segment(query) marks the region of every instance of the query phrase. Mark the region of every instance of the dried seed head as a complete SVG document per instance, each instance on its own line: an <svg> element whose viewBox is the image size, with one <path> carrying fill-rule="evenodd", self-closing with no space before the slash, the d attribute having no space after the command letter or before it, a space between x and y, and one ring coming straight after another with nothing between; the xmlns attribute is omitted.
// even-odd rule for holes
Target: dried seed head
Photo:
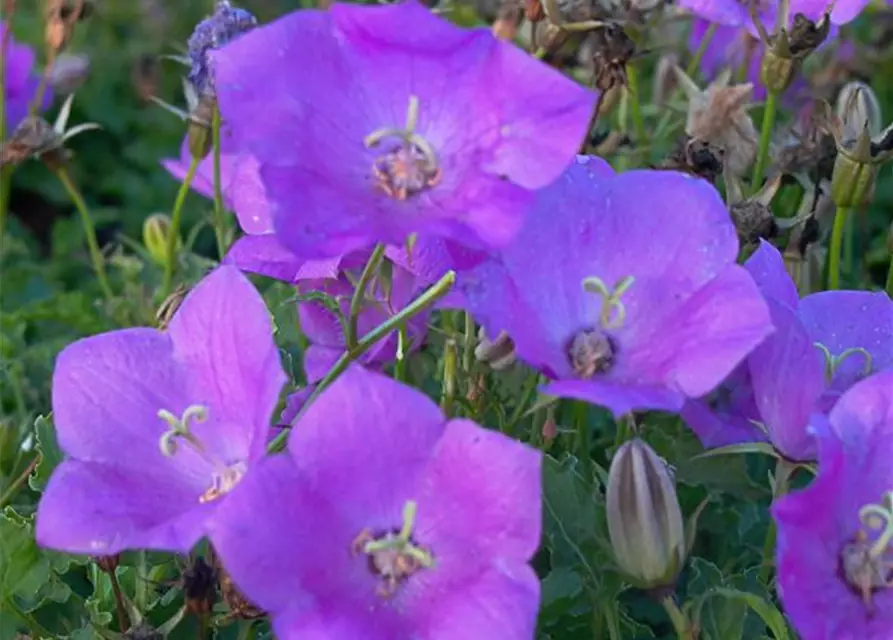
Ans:
<svg viewBox="0 0 893 640"><path fill-rule="evenodd" d="M195 615L204 616L210 613L216 600L217 592L217 571L213 566L207 563L203 557L197 555L182 572L182 586L187 609Z"/></svg>
<svg viewBox="0 0 893 640"><path fill-rule="evenodd" d="M770 208L760 202L749 199L731 206L730 211L732 218L742 242L746 244L753 244L758 243L760 239L771 239L778 235L778 226Z"/></svg>
<svg viewBox="0 0 893 640"><path fill-rule="evenodd" d="M662 161L656 168L659 169L681 171L704 179L711 183L715 183L716 179L722 173L723 167L724 150L706 141L683 136L678 142L676 146L669 156Z"/></svg>
<svg viewBox="0 0 893 640"><path fill-rule="evenodd" d="M39 116L28 116L17 126L0 151L0 167L8 165L17 165L32 157L39 157L43 156L58 162L64 162L65 154L62 137L58 134L54 127Z"/></svg>
<svg viewBox="0 0 893 640"><path fill-rule="evenodd" d="M618 23L605 23L603 26L594 30L591 37L593 49L593 83L598 90L605 92L616 86L626 86L627 82L626 65L636 52L635 44Z"/></svg>
<svg viewBox="0 0 893 640"><path fill-rule="evenodd" d="M689 100L689 105L685 130L686 134L693 138L707 142L724 150L724 165L735 177L744 175L754 160L758 144L758 135L747 108L753 92L753 85L749 83L729 86L729 74L722 74L702 92L697 86L684 72L677 67L677 76Z"/></svg>
<svg viewBox="0 0 893 640"><path fill-rule="evenodd" d="M794 17L790 32L788 45L793 58L801 60L817 49L826 39L830 31L830 20L825 16L817 22L810 20L803 14L797 13Z"/></svg>

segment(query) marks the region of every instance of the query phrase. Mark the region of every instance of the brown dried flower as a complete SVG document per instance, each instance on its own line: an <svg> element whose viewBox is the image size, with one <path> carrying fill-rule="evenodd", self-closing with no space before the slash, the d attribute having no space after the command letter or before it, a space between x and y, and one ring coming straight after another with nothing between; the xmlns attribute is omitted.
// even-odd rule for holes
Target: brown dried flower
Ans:
<svg viewBox="0 0 893 640"><path fill-rule="evenodd" d="M758 145L758 135L752 120L747 111L753 90L752 84L730 85L730 73L726 72L717 77L704 91L684 72L676 66L677 78L689 101L685 133L695 139L704 141L724 150L724 166L732 175L742 176L753 163Z"/></svg>

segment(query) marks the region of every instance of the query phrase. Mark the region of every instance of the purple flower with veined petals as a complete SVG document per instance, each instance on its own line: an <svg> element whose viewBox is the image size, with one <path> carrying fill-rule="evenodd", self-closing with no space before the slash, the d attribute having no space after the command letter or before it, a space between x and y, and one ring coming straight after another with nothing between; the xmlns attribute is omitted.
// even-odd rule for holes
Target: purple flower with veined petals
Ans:
<svg viewBox="0 0 893 640"><path fill-rule="evenodd" d="M225 567L249 600L270 613L275 634L283 640L306 638L389 640L395 638L528 640L534 636L539 597L538 579L528 563L539 545L541 529L541 454L529 447L465 419L447 420L433 402L418 391L353 365L309 407L291 434L287 453L263 460L225 502L209 536Z"/></svg>
<svg viewBox="0 0 893 640"><path fill-rule="evenodd" d="M261 296L236 268L223 266L208 276L187 296L165 331L148 328L124 329L80 340L66 348L58 357L53 379L53 415L59 443L67 458L54 472L38 507L36 537L40 545L73 553L108 555L127 549L145 548L185 553L206 534L208 523L249 468L264 455L271 418L286 378L273 340L271 319Z"/></svg>
<svg viewBox="0 0 893 640"><path fill-rule="evenodd" d="M438 17L414 0L383 6L333 5L328 11L301 10L255 30L213 54L220 108L240 147L256 156L273 210L274 229L282 244L300 256L317 259L339 255L380 242L401 246L410 234L441 236L475 248L504 245L517 232L534 191L553 181L576 154L589 126L595 95L511 44L495 39L487 28L461 29Z"/></svg>
<svg viewBox="0 0 893 640"><path fill-rule="evenodd" d="M750 275L735 263L739 244L727 210L715 189L704 181L674 172L637 170L614 175L609 166L598 158L581 158L553 185L541 191L524 227L515 242L501 253L499 262L489 260L466 275L463 289L469 308L491 336L505 330L515 343L516 355L554 380L543 391L554 396L575 398L606 406L618 416L637 409L680 410L685 399L699 397L713 390L772 329L766 307Z"/></svg>
<svg viewBox="0 0 893 640"><path fill-rule="evenodd" d="M320 301L301 301L297 304L301 329L311 344L304 354L304 367L308 383L314 383L322 379L345 351L345 337L343 328L336 314ZM424 290L415 275L396 265L391 265L390 283L387 287L380 276L375 276L366 291L366 300L358 315L358 338L363 336L404 308ZM343 273L335 279L309 280L299 283L298 293L313 291L322 292L337 300L344 318L348 318L351 299L355 290L354 283L359 276L359 269L354 269L350 279ZM364 366L380 366L394 361L398 348L398 335L396 331L377 343L359 359ZM430 313L417 314L406 325L408 343L405 347L407 353L420 347L427 334L427 323Z"/></svg>
<svg viewBox="0 0 893 640"><path fill-rule="evenodd" d="M804 640L889 640L893 626L893 587L890 580L893 569L893 391L893 369L873 375L855 385L843 395L826 420L819 416L814 420L819 460L818 477L805 489L778 499L771 509L777 525L777 557L779 592L786 614Z"/></svg>
<svg viewBox="0 0 893 640"><path fill-rule="evenodd" d="M809 417L814 413L826 414L848 388L871 373L893 366L893 302L886 294L861 291L829 291L812 294L800 300L794 283L786 272L782 256L770 243L764 242L745 264L768 302L776 332L753 351L735 378L725 382L718 392L718 397L689 402L681 414L707 448L768 439L781 454L792 460L809 460L815 457L815 441L808 431ZM730 406L727 399L730 395L752 401Z"/></svg>
<svg viewBox="0 0 893 640"><path fill-rule="evenodd" d="M38 75L34 73L35 57L34 51L30 46L17 43L7 31L9 27L4 21L0 21L0 43L6 42L6 50L0 53L0 64L4 64L4 84L0 88L4 93L5 132L8 137L19 123L23 120L28 113L31 100L35 97L40 81ZM41 109L48 107L51 100L51 90L45 89Z"/></svg>

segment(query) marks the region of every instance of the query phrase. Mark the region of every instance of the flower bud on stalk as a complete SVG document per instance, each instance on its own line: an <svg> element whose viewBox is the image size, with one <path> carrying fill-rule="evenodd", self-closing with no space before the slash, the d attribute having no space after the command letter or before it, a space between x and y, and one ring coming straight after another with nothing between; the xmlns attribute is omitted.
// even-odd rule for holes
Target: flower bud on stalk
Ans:
<svg viewBox="0 0 893 640"><path fill-rule="evenodd" d="M617 563L631 584L646 590L669 588L673 586L687 558L687 547L683 518L676 493L674 479L666 463L642 440L634 439L621 446L612 460L607 486L607 516L610 540Z"/></svg>
<svg viewBox="0 0 893 640"><path fill-rule="evenodd" d="M798 12L794 17L792 26L789 31L781 21L777 33L770 35L757 15L757 2L750 5L751 15L761 39L766 46L761 67L760 78L769 93L781 94L790 86L803 61L824 42L830 30L830 20L827 12L816 24Z"/></svg>
<svg viewBox="0 0 893 640"><path fill-rule="evenodd" d="M171 232L171 221L168 215L156 213L149 216L144 222L142 230L142 234L143 244L155 262L161 265L165 264L167 257L166 249L169 235ZM178 249L181 244L180 239L177 237L176 242Z"/></svg>

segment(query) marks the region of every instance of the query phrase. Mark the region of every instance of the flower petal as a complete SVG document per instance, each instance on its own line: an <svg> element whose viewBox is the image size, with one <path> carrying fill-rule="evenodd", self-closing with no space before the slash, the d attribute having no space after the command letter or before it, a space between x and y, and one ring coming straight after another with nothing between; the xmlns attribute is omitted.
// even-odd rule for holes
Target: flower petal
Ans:
<svg viewBox="0 0 893 640"><path fill-rule="evenodd" d="M485 429L468 420L454 420L449 422L435 450L424 479L419 503L417 537L421 544L431 546L439 555L454 554L456 563L472 566L478 558L500 557L526 564L540 544L541 514L540 500L542 455L536 450L499 433Z"/></svg>
<svg viewBox="0 0 893 640"><path fill-rule="evenodd" d="M793 310L771 299L768 302L776 332L755 349L748 361L755 399L762 420L769 432L771 441L782 454L794 460L809 460L815 457L815 441L807 431L808 422L825 387L824 369L821 355Z"/></svg>
<svg viewBox="0 0 893 640"><path fill-rule="evenodd" d="M222 266L201 281L186 298L169 325L168 332L175 346L176 357L188 367L199 397L190 398L190 404L203 404L209 407L216 424L214 429L203 429L204 425L197 425L196 431L210 449L227 461L258 457L263 454L272 415L286 378L273 337L273 328L269 313L263 300L251 283L234 267Z"/></svg>
<svg viewBox="0 0 893 640"><path fill-rule="evenodd" d="M746 262L744 266L749 271L760 290L765 297L773 299L796 310L799 303L799 295L795 284L786 270L782 255L775 246L762 239L759 247Z"/></svg>
<svg viewBox="0 0 893 640"><path fill-rule="evenodd" d="M208 487L190 483L188 478L168 473L158 467L146 467L137 455L138 463L130 464L126 458L114 465L68 460L55 470L39 503L36 524L36 539L41 546L77 554L110 555L126 549L150 549L186 553L205 535L206 520L213 514L214 505L198 503L198 495ZM135 453L127 448L127 458Z"/></svg>
<svg viewBox="0 0 893 640"><path fill-rule="evenodd" d="M560 397L577 399L607 408L618 418L633 411L653 410L677 412L683 407L684 396L678 392L660 385L639 385L599 378L591 380L557 380L541 388L542 393Z"/></svg>

